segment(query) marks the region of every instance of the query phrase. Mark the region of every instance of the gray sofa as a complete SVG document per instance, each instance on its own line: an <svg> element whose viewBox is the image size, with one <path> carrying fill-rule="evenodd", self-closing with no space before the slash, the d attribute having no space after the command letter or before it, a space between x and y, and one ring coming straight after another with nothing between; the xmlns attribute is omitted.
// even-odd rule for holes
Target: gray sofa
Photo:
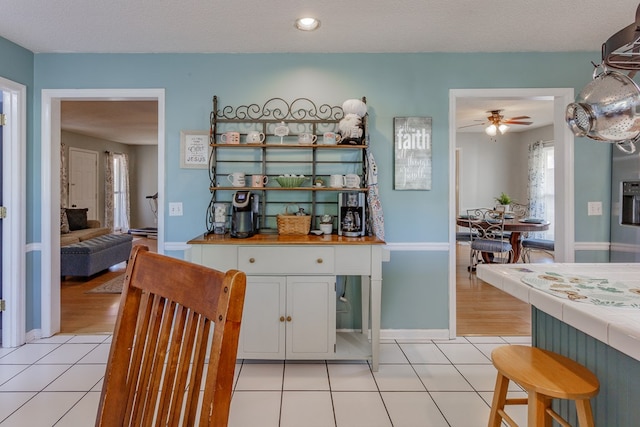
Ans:
<svg viewBox="0 0 640 427"><path fill-rule="evenodd" d="M67 233L61 233L60 238L60 247L65 246L87 240L98 236L105 235L110 233L110 229L105 227L101 227L100 221L94 220L87 220L87 224L88 228L81 229L70 231Z"/></svg>

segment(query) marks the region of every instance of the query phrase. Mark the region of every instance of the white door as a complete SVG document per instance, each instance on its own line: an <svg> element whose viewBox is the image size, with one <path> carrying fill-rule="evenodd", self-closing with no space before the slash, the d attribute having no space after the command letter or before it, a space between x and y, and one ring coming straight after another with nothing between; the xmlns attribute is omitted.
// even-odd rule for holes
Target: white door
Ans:
<svg viewBox="0 0 640 427"><path fill-rule="evenodd" d="M87 219L98 219L97 211L98 209L98 153L94 151L86 150L70 147L69 150L69 202L68 207L77 208L88 208Z"/></svg>

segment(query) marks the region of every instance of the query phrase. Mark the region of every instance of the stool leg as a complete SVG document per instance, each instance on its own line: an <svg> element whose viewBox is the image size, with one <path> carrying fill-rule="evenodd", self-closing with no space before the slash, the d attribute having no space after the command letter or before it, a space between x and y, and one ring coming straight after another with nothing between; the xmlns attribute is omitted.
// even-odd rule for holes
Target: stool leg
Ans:
<svg viewBox="0 0 640 427"><path fill-rule="evenodd" d="M509 379L503 375L498 371L494 392L490 415L488 427L500 427L502 418L498 413L498 410L504 410L507 392L508 391Z"/></svg>
<svg viewBox="0 0 640 427"><path fill-rule="evenodd" d="M575 400L576 405L578 421L579 423L579 427L594 427L594 422L593 417L592 410L589 399L582 400Z"/></svg>
<svg viewBox="0 0 640 427"><path fill-rule="evenodd" d="M551 406L551 398L533 391L528 391L528 427L552 427L552 418L545 410Z"/></svg>

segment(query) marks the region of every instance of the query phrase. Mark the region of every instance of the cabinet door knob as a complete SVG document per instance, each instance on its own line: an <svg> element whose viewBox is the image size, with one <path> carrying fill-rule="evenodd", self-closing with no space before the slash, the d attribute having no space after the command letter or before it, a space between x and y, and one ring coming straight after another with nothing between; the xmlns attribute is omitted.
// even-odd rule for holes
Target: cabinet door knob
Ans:
<svg viewBox="0 0 640 427"><path fill-rule="evenodd" d="M318 258L317 261L318 264L322 264L323 263L323 259L322 258Z"/></svg>
<svg viewBox="0 0 640 427"><path fill-rule="evenodd" d="M250 258L249 261L249 263L255 263L255 259L254 258Z"/></svg>
<svg viewBox="0 0 640 427"><path fill-rule="evenodd" d="M281 321L279 322L284 322L285 320L284 316L281 316L279 320Z"/></svg>
<svg viewBox="0 0 640 427"><path fill-rule="evenodd" d="M286 317L287 322L291 322L292 320L291 316L287 316L287 319Z"/></svg>

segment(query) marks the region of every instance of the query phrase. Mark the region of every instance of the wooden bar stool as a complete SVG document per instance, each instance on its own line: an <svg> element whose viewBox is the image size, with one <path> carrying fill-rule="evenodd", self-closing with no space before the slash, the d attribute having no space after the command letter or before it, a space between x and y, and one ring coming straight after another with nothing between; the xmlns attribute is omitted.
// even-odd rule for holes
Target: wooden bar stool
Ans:
<svg viewBox="0 0 640 427"><path fill-rule="evenodd" d="M599 390L599 382L596 376L584 366L562 355L534 347L515 345L509 345L495 348L491 353L492 362L498 371L488 427L500 427L502 419L513 427L518 426L504 411L505 405L520 404L528 404L528 427L552 427L552 418L564 427L572 427L551 408L552 399L566 399L575 401L578 419L580 427L594 427L590 398L596 396ZM507 399L507 391L510 379L521 386L528 394L528 398L514 399Z"/></svg>

